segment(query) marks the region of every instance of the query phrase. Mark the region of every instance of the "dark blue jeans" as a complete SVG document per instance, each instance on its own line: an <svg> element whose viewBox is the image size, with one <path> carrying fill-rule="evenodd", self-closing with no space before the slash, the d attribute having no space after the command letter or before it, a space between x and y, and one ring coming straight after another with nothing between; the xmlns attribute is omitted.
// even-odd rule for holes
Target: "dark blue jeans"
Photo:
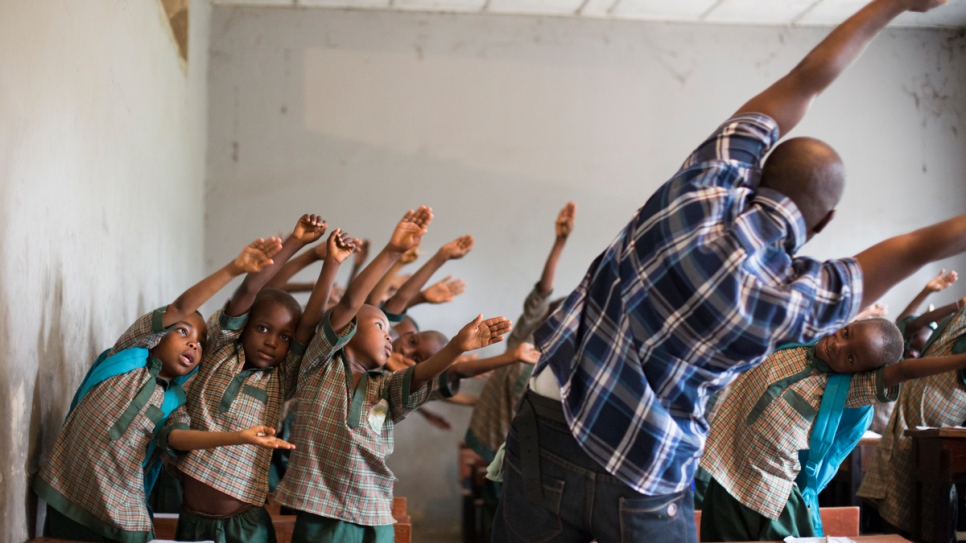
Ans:
<svg viewBox="0 0 966 543"><path fill-rule="evenodd" d="M492 542L596 542L600 543L663 542L697 542L691 489L668 495L648 496L640 493L610 474L580 448L566 424L536 415L536 427L539 441L539 483L542 487L542 496L538 504L526 497L521 442L530 438L517 433L533 428L532 424L521 423L520 417L535 416L524 404L511 426L506 444L503 493L494 521Z"/></svg>

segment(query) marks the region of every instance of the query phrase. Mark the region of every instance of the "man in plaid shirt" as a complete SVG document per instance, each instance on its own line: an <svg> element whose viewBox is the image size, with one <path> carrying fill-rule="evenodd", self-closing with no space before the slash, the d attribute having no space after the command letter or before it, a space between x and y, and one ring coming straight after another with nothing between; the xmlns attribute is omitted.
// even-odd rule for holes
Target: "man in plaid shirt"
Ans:
<svg viewBox="0 0 966 543"><path fill-rule="evenodd" d="M794 138L776 147L765 164L763 158L775 142L800 122L812 100L833 82L887 23L906 10L926 11L943 0L875 0L834 31L787 75L743 106L687 159L680 171L650 198L610 246L592 263L584 280L535 336L543 354L506 443L504 492L494 529L494 541L613 540L696 541L690 483L702 453L708 428L702 412L708 396L765 359L776 347L791 343L809 343L843 326L860 310L923 265L966 250L966 216L879 244L854 258L822 262L795 255L801 246L830 222L845 183L841 159L828 145L810 138Z"/></svg>
<svg viewBox="0 0 966 543"><path fill-rule="evenodd" d="M35 492L48 504L44 536L83 541L117 541L127 543L143 543L154 537L145 494L147 455L163 422L167 391L192 372L201 359L206 330L197 308L235 276L263 268L279 248L278 239L254 242L233 262L192 287L171 304L140 317L118 340L101 364L109 364L120 357L141 357L138 366L101 379L88 389L82 388L47 461L34 483ZM249 443L272 447L278 443L274 438L258 436L263 426L231 434L204 434L204 443L221 446ZM200 432L188 435L189 442L159 441L159 447L186 450L195 446L190 441L199 437ZM89 379L105 366L99 364L88 375Z"/></svg>
<svg viewBox="0 0 966 543"><path fill-rule="evenodd" d="M385 461L393 449L393 426L428 399L434 380L465 351L477 349L502 340L510 325L503 317L483 321L482 315L461 330L455 338L430 358L401 372L387 373L382 370L393 351L387 316L380 309L363 303L379 278L403 253L418 244L432 218L431 210L424 207L407 213L396 228L389 243L349 285L344 296L323 318L323 327L309 345L300 370L296 395L298 405L291 440L297 445L284 476L277 489L277 501L298 511L293 536L293 543L360 541L389 542L394 540L393 519L391 512L393 476Z"/></svg>
<svg viewBox="0 0 966 543"><path fill-rule="evenodd" d="M915 514L922 516L926 537L932 540L950 540L954 534L929 535L934 529L930 512L950 504L934 504L932 493L925 493L922 512L913 511L914 482L913 477L912 438L903 435L906 429L922 426L936 427L961 426L966 420L966 389L963 371L954 371L917 380L904 385L869 468L857 493L875 505L883 519L899 529L912 533ZM923 353L924 358L966 353L966 308L960 308L954 315L946 319L930 339Z"/></svg>

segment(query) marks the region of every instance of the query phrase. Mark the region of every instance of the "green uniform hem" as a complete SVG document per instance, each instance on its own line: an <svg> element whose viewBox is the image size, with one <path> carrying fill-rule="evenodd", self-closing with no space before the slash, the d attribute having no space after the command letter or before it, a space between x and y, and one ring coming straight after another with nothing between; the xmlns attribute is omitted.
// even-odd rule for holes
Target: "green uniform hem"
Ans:
<svg viewBox="0 0 966 543"><path fill-rule="evenodd" d="M165 327L163 324L163 319L166 312L167 306L163 306L156 309L152 312L152 333L159 333L166 332L170 327Z"/></svg>
<svg viewBox="0 0 966 543"><path fill-rule="evenodd" d="M182 422L178 422L172 424L160 432L158 436L158 447L172 457L177 457L185 451L180 451L171 447L168 441L170 433L174 430L190 430L190 427L186 424Z"/></svg>
<svg viewBox="0 0 966 543"><path fill-rule="evenodd" d="M222 329L227 330L236 331L242 329L247 323L249 316L249 312L239 316L230 316L223 310L219 318L219 324ZM227 310L227 304L225 309Z"/></svg>
<svg viewBox="0 0 966 543"><path fill-rule="evenodd" d="M884 381L884 375L885 367L881 367L876 372L876 397L878 401L885 403L893 402L897 400L900 390L900 385L897 384L892 387L886 388Z"/></svg>
<svg viewBox="0 0 966 543"><path fill-rule="evenodd" d="M75 503L71 501L38 476L33 485L35 493L50 506L68 518L107 538L124 543L146 543L154 538L153 531L128 531L109 525Z"/></svg>
<svg viewBox="0 0 966 543"><path fill-rule="evenodd" d="M440 374L438 378L438 390L441 396L446 399L451 398L459 392L460 386L460 381L458 378L451 386L448 371L449 373L449 368Z"/></svg>
<svg viewBox="0 0 966 543"><path fill-rule="evenodd" d="M472 431L471 429L468 429L465 436L464 440L467 446L469 447L487 462L492 463L495 457L495 451L493 451L487 446L482 443Z"/></svg>
<svg viewBox="0 0 966 543"><path fill-rule="evenodd" d="M299 342L294 340L292 340L290 344L289 351L291 353L293 353L298 356L303 356L307 349L308 345Z"/></svg>

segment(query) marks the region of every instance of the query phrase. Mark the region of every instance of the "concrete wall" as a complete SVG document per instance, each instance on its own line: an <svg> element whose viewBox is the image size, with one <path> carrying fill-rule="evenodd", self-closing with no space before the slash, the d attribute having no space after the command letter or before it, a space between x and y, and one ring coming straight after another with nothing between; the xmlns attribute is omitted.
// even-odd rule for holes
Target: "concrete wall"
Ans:
<svg viewBox="0 0 966 543"><path fill-rule="evenodd" d="M0 432L0 541L25 542L33 532L36 499L28 490L29 482L53 444L74 391L95 355L111 343L140 313L169 301L202 275L204 164L206 154L208 27L210 8L204 0L192 1L189 62L182 66L163 7L156 0L114 1L0 0L0 360L0 420L7 430Z"/></svg>
<svg viewBox="0 0 966 543"><path fill-rule="evenodd" d="M561 262L556 293L565 295L638 206L670 175L697 144L744 101L790 69L828 30L671 25L556 18L218 7L212 21L206 268L221 266L245 241L290 228L298 213L318 212L356 236L368 236L381 245L403 210L421 204L433 205L437 217L423 245L426 252L464 232L476 235L477 247L471 255L444 270L468 281L468 293L444 309L418 309L413 312L422 325L451 333L478 312L516 317L523 297L536 280L552 239L552 223L559 207L571 198L580 205L575 232ZM816 105L795 134L822 137L839 149L850 171L850 182L837 220L803 252L819 257L849 256L878 240L966 210L966 42L960 33L898 30L883 34L863 57ZM459 515L455 459L469 415L466 409L433 406L451 417L457 429L447 434L430 428L418 416L399 427L392 466L399 477L398 494L409 496L418 538L457 530ZM929 269L885 299L896 314L934 271ZM966 284L935 298L941 302L966 294ZM942 263L966 273L966 259Z"/></svg>

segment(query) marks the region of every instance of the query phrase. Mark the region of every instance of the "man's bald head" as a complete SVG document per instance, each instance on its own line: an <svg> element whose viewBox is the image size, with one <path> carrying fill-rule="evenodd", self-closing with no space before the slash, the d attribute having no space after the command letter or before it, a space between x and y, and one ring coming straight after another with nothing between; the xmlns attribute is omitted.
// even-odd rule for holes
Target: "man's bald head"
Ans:
<svg viewBox="0 0 966 543"><path fill-rule="evenodd" d="M835 150L824 142L813 138L801 137L787 140L777 146L768 157L763 167L760 186L773 189L787 196L796 204L804 218L809 239L823 229L833 217L835 207L841 198L844 189L845 171L841 158Z"/></svg>

